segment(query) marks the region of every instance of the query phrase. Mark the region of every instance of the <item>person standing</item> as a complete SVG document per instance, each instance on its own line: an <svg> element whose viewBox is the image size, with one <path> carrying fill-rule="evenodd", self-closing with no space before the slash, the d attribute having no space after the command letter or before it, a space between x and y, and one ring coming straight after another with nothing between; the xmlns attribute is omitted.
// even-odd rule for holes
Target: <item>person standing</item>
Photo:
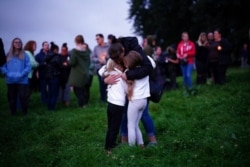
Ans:
<svg viewBox="0 0 250 167"><path fill-rule="evenodd" d="M208 61L207 76L207 84L210 85L213 81L212 76L211 69L209 61ZM207 38L209 45L210 46L214 41L214 36L213 32L208 32L207 34Z"/></svg>
<svg viewBox="0 0 250 167"><path fill-rule="evenodd" d="M12 41L10 49L8 53L7 54L7 60L5 64L1 67L1 70L4 75L6 79L8 96L8 100L10 108L11 114L14 115L17 113L17 100L20 100L21 108L23 113L26 115L28 111L28 96L29 92L28 79L28 75L31 69L31 65L30 62L29 57L24 51L22 42L20 38L14 38Z"/></svg>
<svg viewBox="0 0 250 167"><path fill-rule="evenodd" d="M70 96L70 86L68 84L68 80L70 72L70 66L68 62L68 61L70 58L70 56L68 50L67 43L63 43L62 47L61 48L61 55L60 53L61 59L61 66L59 80L59 96L58 100L64 104L65 106L69 106Z"/></svg>
<svg viewBox="0 0 250 167"><path fill-rule="evenodd" d="M59 79L61 67L61 56L57 53L59 52L59 48L58 45L57 45L52 42L51 43L50 53L45 56L46 69L45 78L48 84L48 97L47 106L48 110L53 111L55 111L57 101L59 92Z"/></svg>
<svg viewBox="0 0 250 167"><path fill-rule="evenodd" d="M96 36L97 46L95 46L92 54L92 59L95 64L95 70L97 73L99 84L100 98L101 102L106 102L106 98L107 92L106 93L107 86L104 82L103 78L98 74L99 69L103 66L102 65L106 64L106 62L108 58L108 50L109 46L108 44L104 42L104 38L103 34L96 34Z"/></svg>
<svg viewBox="0 0 250 167"><path fill-rule="evenodd" d="M182 73L183 80L183 84L185 88L190 89L192 88L192 69L193 71L195 52L196 54L195 46L193 42L189 40L189 36L187 32L183 32L181 38L182 36L182 40L183 41L179 42L177 49L177 57L180 61L180 65Z"/></svg>
<svg viewBox="0 0 250 167"><path fill-rule="evenodd" d="M231 51L231 44L224 38L222 38L221 31L218 29L217 28L214 32L214 40L210 45L209 49L209 53L208 57L211 69L211 71L214 83L216 84L220 84L221 85L225 83L226 79L226 73L228 65L231 63L231 59L230 55Z"/></svg>
<svg viewBox="0 0 250 167"><path fill-rule="evenodd" d="M177 74L176 69L177 64L179 64L179 60L177 59L176 52L176 46L172 44L173 45L168 46L166 50L167 51L163 53L165 58L166 66L166 73L168 74L166 74L169 79L169 85L167 86L167 90L169 90L173 89L173 90L177 89L177 85L176 78Z"/></svg>
<svg viewBox="0 0 250 167"><path fill-rule="evenodd" d="M31 66L31 70L28 76L29 80L29 92L30 90L29 96L29 98L31 94L36 87L33 77L34 76L36 76L32 73L34 73L36 68L37 68L38 64L36 60L35 59L34 52L36 49L36 42L33 40L29 40L31 41L28 41L25 45L24 49L26 53L29 57Z"/></svg>
<svg viewBox="0 0 250 167"><path fill-rule="evenodd" d="M39 53L35 56L35 59L38 63L38 76L40 83L40 92L41 100L44 105L47 105L47 101L48 95L47 88L48 84L46 78L45 79L46 68L45 57L49 52L49 43L46 41L45 40L42 44L42 48Z"/></svg>
<svg viewBox="0 0 250 167"><path fill-rule="evenodd" d="M91 56L91 51L88 45L88 44L85 43L86 47L86 51L87 49L90 53L89 56L90 54L90 59L89 74L89 78L87 82L84 87L84 101L87 106L89 104L90 96L90 91L92 84L94 73L94 63Z"/></svg>
<svg viewBox="0 0 250 167"><path fill-rule="evenodd" d="M244 43L240 51L241 63L241 68L244 68L249 67L248 62L249 56L250 56L249 52L249 48L247 43Z"/></svg>
<svg viewBox="0 0 250 167"><path fill-rule="evenodd" d="M89 76L90 57L90 53L85 44L84 39L82 35L77 35L75 38L75 42L76 46L71 52L71 56L69 62L70 67L71 65L71 69L68 82L70 86L73 86L73 90L77 98L79 107L85 108L86 103L84 100L84 87L88 80Z"/></svg>
<svg viewBox="0 0 250 167"><path fill-rule="evenodd" d="M157 84L158 83L162 88L163 89L164 89L166 85L166 76L167 78L166 73L167 75L166 71L166 67L167 63L166 62L166 58L164 54L162 52L162 48L160 46L156 46L156 48L154 54L154 59L156 63L156 69L153 76Z"/></svg>
<svg viewBox="0 0 250 167"><path fill-rule="evenodd" d="M116 140L118 135L121 122L124 111L125 110L126 96L127 85L125 81L120 77L119 78L116 84L110 85L107 86L107 100L108 104L107 109L107 120L108 126L106 134L105 145L105 149L107 152L107 154L111 154L112 149L117 145ZM124 71L124 67L121 65L115 62L111 59L109 59L106 65L102 66L102 68L98 71L100 76L104 77L110 75L115 75L120 76Z"/></svg>
<svg viewBox="0 0 250 167"><path fill-rule="evenodd" d="M208 63L208 51L209 43L207 39L207 36L205 32L201 32L198 39L196 43L196 57L195 61L197 72L196 81L198 85L202 84L206 84L207 79Z"/></svg>

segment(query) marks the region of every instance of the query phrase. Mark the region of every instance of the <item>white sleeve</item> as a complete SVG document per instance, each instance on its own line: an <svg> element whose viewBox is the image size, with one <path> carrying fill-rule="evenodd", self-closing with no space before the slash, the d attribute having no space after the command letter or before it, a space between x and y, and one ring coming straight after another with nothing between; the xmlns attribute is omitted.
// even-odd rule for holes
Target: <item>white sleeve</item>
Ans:
<svg viewBox="0 0 250 167"><path fill-rule="evenodd" d="M100 76L104 76L104 74L106 70L106 65L104 65L99 69L98 73Z"/></svg>
<svg viewBox="0 0 250 167"><path fill-rule="evenodd" d="M154 69L156 68L156 64L154 60L152 60L154 59L149 56L147 56L151 63Z"/></svg>

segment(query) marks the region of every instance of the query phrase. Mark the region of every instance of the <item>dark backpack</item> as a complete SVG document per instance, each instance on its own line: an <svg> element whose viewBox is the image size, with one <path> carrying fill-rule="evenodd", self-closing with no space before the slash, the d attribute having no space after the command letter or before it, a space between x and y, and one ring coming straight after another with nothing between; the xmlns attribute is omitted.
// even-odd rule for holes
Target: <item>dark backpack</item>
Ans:
<svg viewBox="0 0 250 167"><path fill-rule="evenodd" d="M158 68L156 63L155 62L155 67L149 76L150 93L150 97L148 99L153 102L156 103L158 103L161 99L163 92L163 86L161 85L157 82L158 80L157 68ZM148 56L152 64L152 61L155 61L150 57ZM154 66L153 63L152 65Z"/></svg>
<svg viewBox="0 0 250 167"><path fill-rule="evenodd" d="M149 100L155 103L158 103L161 99L163 92L163 90L161 86L156 82L152 80L149 81L150 87L150 95Z"/></svg>

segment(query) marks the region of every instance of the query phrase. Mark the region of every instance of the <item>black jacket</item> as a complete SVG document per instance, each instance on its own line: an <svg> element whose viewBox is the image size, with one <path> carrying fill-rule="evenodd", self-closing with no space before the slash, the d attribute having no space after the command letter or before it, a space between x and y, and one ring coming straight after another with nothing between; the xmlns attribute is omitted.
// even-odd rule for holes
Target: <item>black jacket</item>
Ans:
<svg viewBox="0 0 250 167"><path fill-rule="evenodd" d="M231 57L232 47L228 40L227 40L223 38L222 38L220 42L220 44L222 48L221 52L220 50L219 53L219 64L230 64L231 62Z"/></svg>
<svg viewBox="0 0 250 167"><path fill-rule="evenodd" d="M65 88L65 86L68 81L68 80L70 73L71 66L68 64L68 59L69 55L65 56L60 55L61 57L61 65L59 82L61 87L64 88ZM64 64L63 66L63 63L67 63L66 67Z"/></svg>
<svg viewBox="0 0 250 167"><path fill-rule="evenodd" d="M199 46L197 42L195 46L196 46L196 55L195 57L196 61L203 62L203 63L207 63L208 61L208 55L209 51L208 47L204 46Z"/></svg>
<svg viewBox="0 0 250 167"><path fill-rule="evenodd" d="M153 69L152 65L146 54L143 51L141 47L138 42L138 41L136 37L124 37L119 39L120 42L123 46L125 50L125 57L129 51L135 51L139 52L143 59L143 63L142 63L140 68L138 68L131 70L127 71L126 74L128 80L140 79L145 77L150 74Z"/></svg>
<svg viewBox="0 0 250 167"><path fill-rule="evenodd" d="M61 68L62 68L61 57L59 54L49 53L51 54L46 55L45 59L46 65L46 75L45 73L46 79L51 79L55 77L59 77Z"/></svg>
<svg viewBox="0 0 250 167"><path fill-rule="evenodd" d="M227 65L231 63L231 55L232 47L228 40L222 38L220 41L212 41L214 42L210 43L209 52L209 57L208 55L209 62L218 62L219 64L223 64ZM218 46L221 46L221 50L218 50Z"/></svg>

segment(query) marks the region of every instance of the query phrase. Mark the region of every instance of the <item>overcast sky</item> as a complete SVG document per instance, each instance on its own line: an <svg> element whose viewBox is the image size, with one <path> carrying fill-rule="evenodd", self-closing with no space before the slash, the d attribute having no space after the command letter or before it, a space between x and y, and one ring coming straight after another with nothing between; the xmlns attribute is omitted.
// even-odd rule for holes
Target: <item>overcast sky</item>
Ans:
<svg viewBox="0 0 250 167"><path fill-rule="evenodd" d="M63 42L67 42L70 49L74 47L74 39L76 35L81 34L84 36L86 43L88 43L91 49L96 45L95 34L99 33L103 33L107 42L107 34L113 34L117 36L135 36L131 21L127 20L129 7L128 0L0 0L0 34L5 46L5 52L8 52L12 39L16 37L20 37L24 44L29 40L33 40L37 41L37 47L36 54L41 48L41 42L46 41L50 42L53 41L60 46L61 46Z"/></svg>

